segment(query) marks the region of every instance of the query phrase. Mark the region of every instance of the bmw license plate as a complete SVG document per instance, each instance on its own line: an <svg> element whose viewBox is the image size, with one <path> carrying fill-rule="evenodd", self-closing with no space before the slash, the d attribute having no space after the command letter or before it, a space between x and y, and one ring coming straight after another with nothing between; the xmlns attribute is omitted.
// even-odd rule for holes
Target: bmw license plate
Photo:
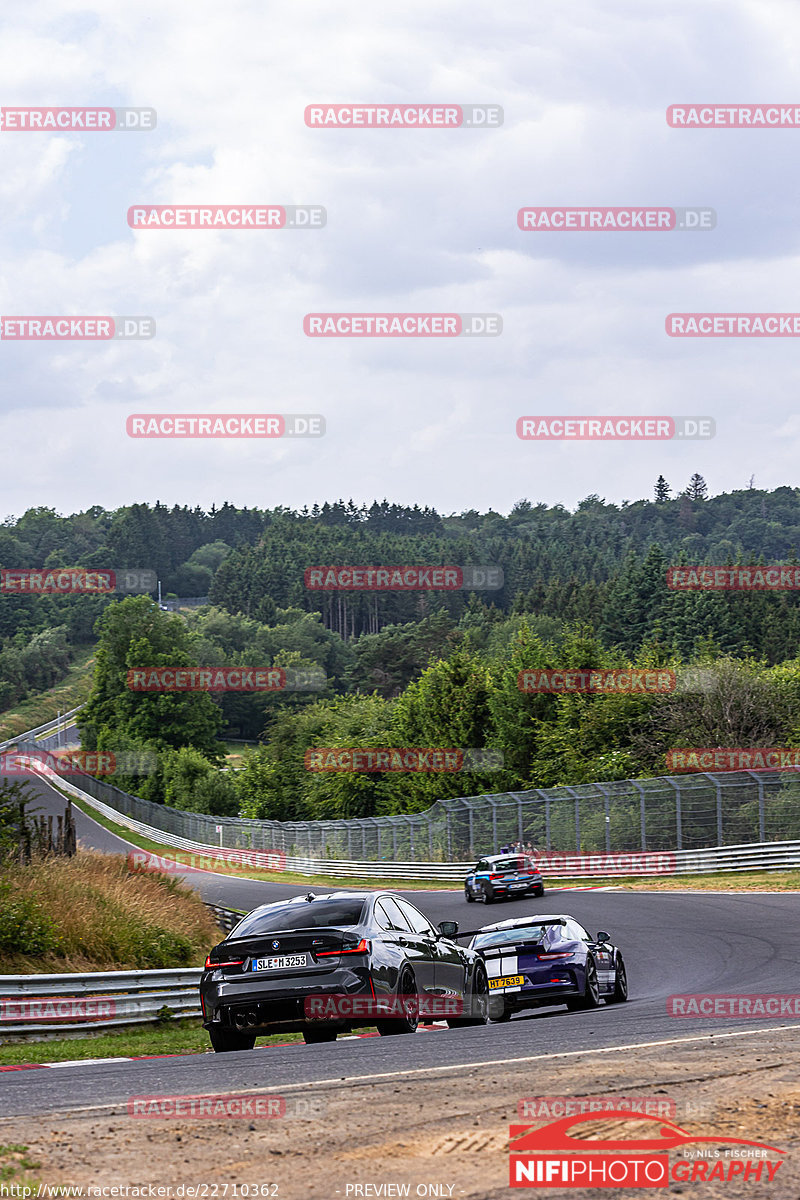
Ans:
<svg viewBox="0 0 800 1200"><path fill-rule="evenodd" d="M526 889L529 885L528 881L521 881L519 882L515 882L511 884L512 889Z"/></svg>
<svg viewBox="0 0 800 1200"><path fill-rule="evenodd" d="M489 990L494 990L507 987L522 986L524 982L524 977L517 975L518 976L499 977L488 980Z"/></svg>
<svg viewBox="0 0 800 1200"><path fill-rule="evenodd" d="M273 957L253 959L251 969L255 971L288 969L308 966L306 954L297 954L295 955L285 955Z"/></svg>

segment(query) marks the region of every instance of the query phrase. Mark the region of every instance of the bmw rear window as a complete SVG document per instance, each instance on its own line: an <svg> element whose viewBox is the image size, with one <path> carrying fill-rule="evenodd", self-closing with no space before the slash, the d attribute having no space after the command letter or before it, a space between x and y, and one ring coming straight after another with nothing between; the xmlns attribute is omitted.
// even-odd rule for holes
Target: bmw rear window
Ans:
<svg viewBox="0 0 800 1200"><path fill-rule="evenodd" d="M542 941L550 930L560 930L561 926L531 924L531 925L492 931L477 935L472 945L473 949L484 949L497 946L514 944L519 942Z"/></svg>
<svg viewBox="0 0 800 1200"><path fill-rule="evenodd" d="M354 926L360 924L366 901L360 899L340 898L335 899L276 905L266 910L253 912L243 919L228 936L232 938L255 936L276 931L294 931L329 926Z"/></svg>
<svg viewBox="0 0 800 1200"><path fill-rule="evenodd" d="M523 858L510 858L498 861L493 864L492 869L496 872L510 872L530 869L531 865L527 859Z"/></svg>

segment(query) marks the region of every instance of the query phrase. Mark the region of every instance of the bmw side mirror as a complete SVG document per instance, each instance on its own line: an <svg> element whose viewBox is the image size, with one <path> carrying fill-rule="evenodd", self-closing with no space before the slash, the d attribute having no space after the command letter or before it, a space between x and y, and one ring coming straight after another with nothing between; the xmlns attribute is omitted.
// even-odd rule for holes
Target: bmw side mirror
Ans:
<svg viewBox="0 0 800 1200"><path fill-rule="evenodd" d="M610 934L604 931L600 931L597 935L597 942L610 942Z"/></svg>
<svg viewBox="0 0 800 1200"><path fill-rule="evenodd" d="M441 921L438 925L440 936L448 938L454 937L458 932L459 926L457 921Z"/></svg>

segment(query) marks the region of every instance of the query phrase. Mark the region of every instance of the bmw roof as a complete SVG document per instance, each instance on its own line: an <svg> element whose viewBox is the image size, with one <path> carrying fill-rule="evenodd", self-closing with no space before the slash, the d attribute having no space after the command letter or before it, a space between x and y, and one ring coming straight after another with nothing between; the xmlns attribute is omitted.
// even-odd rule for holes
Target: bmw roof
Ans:
<svg viewBox="0 0 800 1200"><path fill-rule="evenodd" d="M480 861L494 862L511 858L533 858L535 852L530 852L515 850L496 854L480 856Z"/></svg>

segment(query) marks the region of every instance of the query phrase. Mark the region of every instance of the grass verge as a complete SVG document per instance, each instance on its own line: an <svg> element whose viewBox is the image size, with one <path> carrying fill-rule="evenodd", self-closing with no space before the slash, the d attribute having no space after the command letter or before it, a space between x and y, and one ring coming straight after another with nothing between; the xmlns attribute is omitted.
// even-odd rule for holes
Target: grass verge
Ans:
<svg viewBox="0 0 800 1200"><path fill-rule="evenodd" d="M211 1048L208 1034L197 1020L184 1019L136 1029L123 1029L76 1038L51 1039L39 1042L25 1042L0 1044L0 1066L21 1066L39 1063L64 1062L102 1058L192 1054L210 1052ZM302 1033L295 1032L277 1034L259 1038L255 1047L302 1042ZM374 1032L365 1028L363 1032Z"/></svg>
<svg viewBox="0 0 800 1200"><path fill-rule="evenodd" d="M705 875L685 875L641 877L606 882L627 890L658 891L690 890L695 891L726 890L743 892L764 890L771 891L789 891L800 890L800 870L764 871L722 872Z"/></svg>
<svg viewBox="0 0 800 1200"><path fill-rule="evenodd" d="M67 712L88 700L93 678L95 648L77 651L73 662L62 680L54 687L20 702L12 708L0 713L0 741L7 740L57 718L59 711Z"/></svg>

